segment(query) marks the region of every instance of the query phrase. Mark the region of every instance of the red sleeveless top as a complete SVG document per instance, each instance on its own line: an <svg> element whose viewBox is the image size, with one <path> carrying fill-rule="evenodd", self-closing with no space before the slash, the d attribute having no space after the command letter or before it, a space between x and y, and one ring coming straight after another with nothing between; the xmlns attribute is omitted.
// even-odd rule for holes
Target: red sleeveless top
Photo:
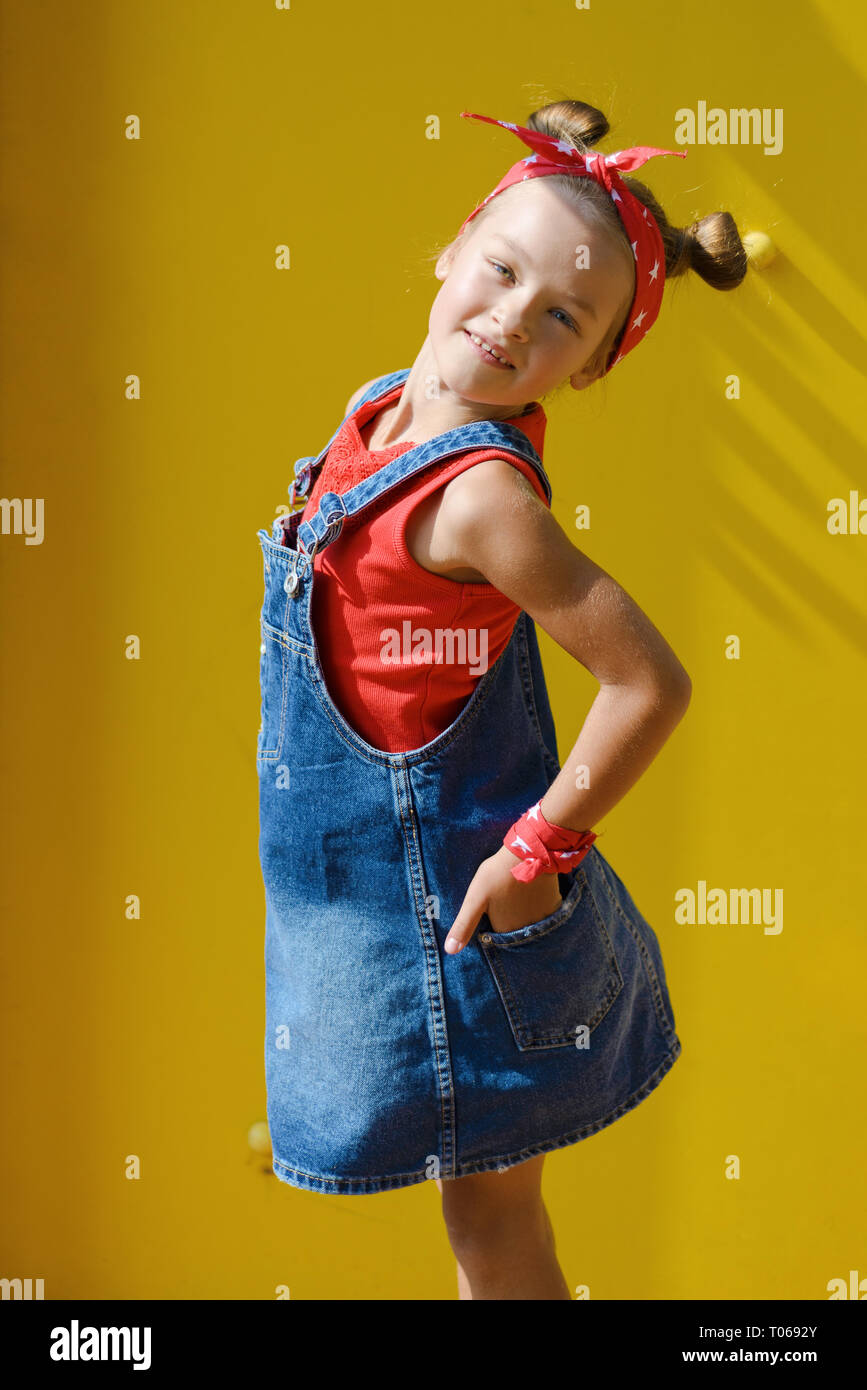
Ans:
<svg viewBox="0 0 867 1390"><path fill-rule="evenodd" d="M339 537L315 557L311 620L318 654L330 697L347 722L371 745L386 752L412 751L432 740L455 720L479 681L507 644L521 609L491 584L459 582L431 572L417 563L408 550L404 532L415 506L460 473L485 459L505 456L502 448L481 448L446 459L398 485L354 517L346 517ZM379 401L367 402L346 420L324 459L301 519L310 521L325 490L340 495L414 445L411 441L370 452L360 432L403 391L402 383ZM529 412L508 422L524 431L541 459L547 415L537 402ZM513 464L525 474L547 506L544 486L531 464L515 457Z"/></svg>

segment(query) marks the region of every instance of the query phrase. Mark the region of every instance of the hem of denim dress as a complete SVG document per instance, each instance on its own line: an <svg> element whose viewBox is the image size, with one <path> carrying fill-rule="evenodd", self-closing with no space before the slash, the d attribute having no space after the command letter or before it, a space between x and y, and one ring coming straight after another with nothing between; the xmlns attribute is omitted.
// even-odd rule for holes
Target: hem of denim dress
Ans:
<svg viewBox="0 0 867 1390"><path fill-rule="evenodd" d="M625 1100L605 1116L557 1138L546 1140L521 1150L489 1158L458 1164L449 1180L517 1164L556 1149L569 1146L602 1130L636 1107L654 1091L682 1053L682 1043L675 1033L672 1046L654 1072ZM364 1178L343 1178L308 1173L284 1163L274 1155L272 1161L273 1172L282 1182L299 1189L339 1195L364 1195L411 1186L433 1179L426 1170Z"/></svg>

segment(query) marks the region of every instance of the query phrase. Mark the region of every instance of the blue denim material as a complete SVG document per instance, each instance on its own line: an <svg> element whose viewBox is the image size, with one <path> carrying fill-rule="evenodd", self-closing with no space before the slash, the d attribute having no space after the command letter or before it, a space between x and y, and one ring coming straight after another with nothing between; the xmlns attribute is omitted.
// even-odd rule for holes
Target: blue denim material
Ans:
<svg viewBox="0 0 867 1390"><path fill-rule="evenodd" d="M559 771L556 736L533 620L521 611L508 644L449 727L421 748L392 754L372 747L350 727L328 696L311 622L312 550L332 543L350 516L413 473L460 451L492 445L532 461L551 496L543 465L524 432L506 424L476 421L403 453L340 497L326 492L309 524L295 512L284 535L280 521L257 533L264 559L260 729L257 750L260 819L259 852L265 891L266 1025L264 1055L274 1173L295 1188L357 1195L503 1168L584 1139L633 1109L656 1087L681 1053L657 936L595 844L580 865L558 876L564 902L553 914L518 930L494 934L486 915L464 951L446 956L442 945L478 865L497 851L508 828L549 786ZM382 396L410 374L408 369L377 379L354 407ZM294 465L302 493L329 446ZM586 1025L588 1047L576 1046L576 1026Z"/></svg>

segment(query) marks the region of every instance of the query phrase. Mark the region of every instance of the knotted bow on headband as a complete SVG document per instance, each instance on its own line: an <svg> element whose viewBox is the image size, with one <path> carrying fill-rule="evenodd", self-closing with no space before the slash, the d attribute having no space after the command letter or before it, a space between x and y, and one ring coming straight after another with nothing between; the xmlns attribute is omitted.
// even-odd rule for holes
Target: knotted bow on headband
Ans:
<svg viewBox="0 0 867 1390"><path fill-rule="evenodd" d="M635 171L651 157L671 154L684 158L688 153L638 145L606 156L595 152L582 155L567 142L518 125L475 113L461 112L461 116L497 124L517 135L534 153L513 165L496 187L461 224L461 231L492 198L514 183L535 177L564 173L591 177L608 191L629 238L636 263L636 287L626 324L619 343L611 349L604 375L646 336L658 316L665 282L665 253L658 225L650 210L629 190L617 170Z"/></svg>

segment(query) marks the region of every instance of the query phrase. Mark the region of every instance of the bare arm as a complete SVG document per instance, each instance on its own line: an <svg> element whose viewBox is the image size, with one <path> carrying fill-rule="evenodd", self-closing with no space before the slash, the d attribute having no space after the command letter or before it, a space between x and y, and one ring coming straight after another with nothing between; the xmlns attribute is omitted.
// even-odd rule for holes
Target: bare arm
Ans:
<svg viewBox="0 0 867 1390"><path fill-rule="evenodd" d="M446 488L429 547L438 560L455 568L472 567L530 615L562 647L601 683L572 751L542 801L542 813L552 823L580 830L595 826L641 777L683 717L692 694L689 676L660 632L621 586L574 545L522 474L504 460L488 460L463 473ZM576 771L586 764L588 787L576 788Z"/></svg>

